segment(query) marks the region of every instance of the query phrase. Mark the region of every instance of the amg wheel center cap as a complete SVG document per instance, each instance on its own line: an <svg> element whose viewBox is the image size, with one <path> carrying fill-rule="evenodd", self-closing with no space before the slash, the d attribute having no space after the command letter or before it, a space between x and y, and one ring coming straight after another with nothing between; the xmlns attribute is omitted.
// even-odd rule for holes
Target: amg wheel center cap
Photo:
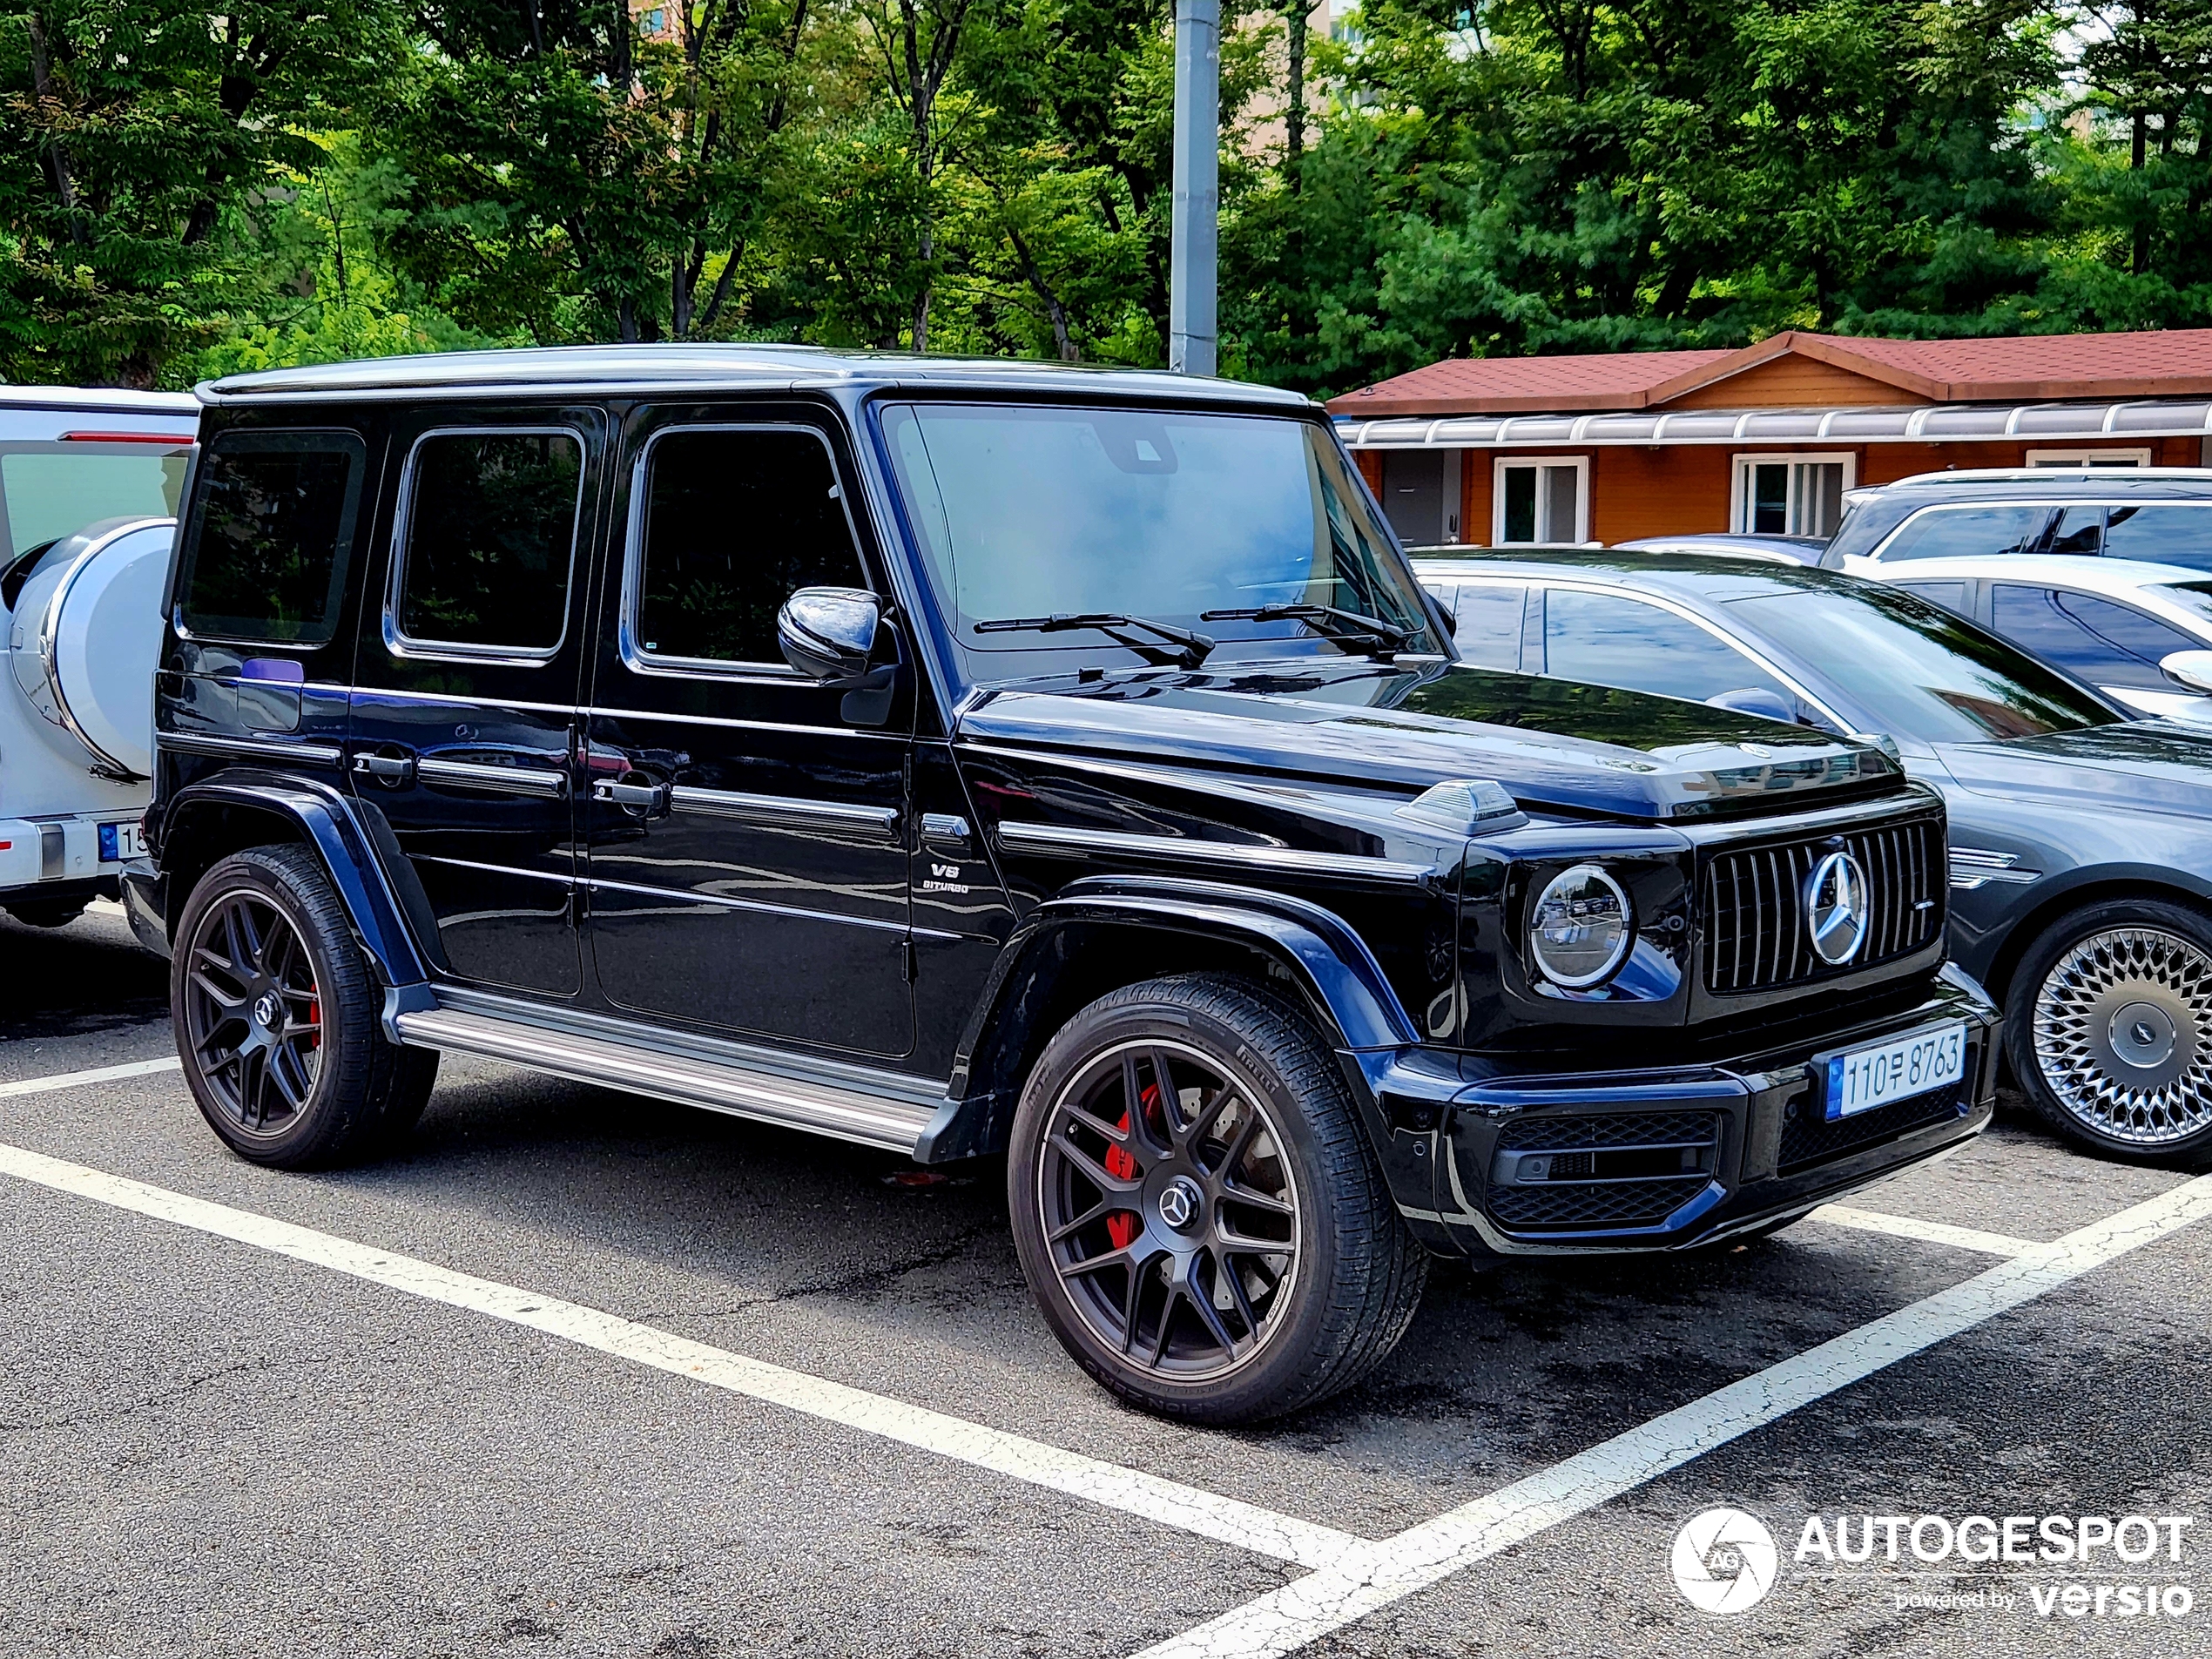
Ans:
<svg viewBox="0 0 2212 1659"><path fill-rule="evenodd" d="M266 1028L274 1028L280 1021L281 1011L281 1002L275 991L264 992L254 1002L252 1011L254 1022Z"/></svg>
<svg viewBox="0 0 2212 1659"><path fill-rule="evenodd" d="M1187 1231L1197 1220L1203 1207L1203 1194L1197 1184L1188 1177L1177 1176L1161 1190L1157 1202L1161 1219L1176 1231Z"/></svg>
<svg viewBox="0 0 2212 1659"><path fill-rule="evenodd" d="M2120 1008L2112 1017L2107 1037L2114 1056L2128 1066L2146 1069L2161 1067L2172 1055L2175 1045L2175 1029L2172 1018L2163 1008L2147 1001L2132 1001Z"/></svg>

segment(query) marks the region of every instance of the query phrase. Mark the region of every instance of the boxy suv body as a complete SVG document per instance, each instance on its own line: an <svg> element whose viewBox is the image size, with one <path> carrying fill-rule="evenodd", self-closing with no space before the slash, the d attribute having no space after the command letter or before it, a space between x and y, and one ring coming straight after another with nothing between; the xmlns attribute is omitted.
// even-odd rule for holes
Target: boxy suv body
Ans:
<svg viewBox="0 0 2212 1659"><path fill-rule="evenodd" d="M154 857L126 882L134 924L173 955L175 1026L189 1083L213 1130L244 1157L290 1166L361 1155L402 1130L424 1103L439 1049L462 1050L939 1161L1003 1153L1019 1258L1055 1332L1101 1383L1156 1410L1222 1422L1283 1412L1346 1386L1389 1351L1414 1312L1426 1257L1671 1250L1768 1230L1978 1131L1993 1086L1988 1004L1945 962L1942 809L1878 747L1710 707L1465 666L1318 409L1265 389L1164 376L750 348L655 348L464 355L277 373L212 385L160 667Z"/></svg>

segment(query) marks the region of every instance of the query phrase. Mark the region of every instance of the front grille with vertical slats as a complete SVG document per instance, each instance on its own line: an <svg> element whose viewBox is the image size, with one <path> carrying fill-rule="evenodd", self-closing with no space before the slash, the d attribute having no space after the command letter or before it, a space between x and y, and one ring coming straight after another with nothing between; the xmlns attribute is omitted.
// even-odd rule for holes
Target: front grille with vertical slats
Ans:
<svg viewBox="0 0 2212 1659"><path fill-rule="evenodd" d="M1718 853L1708 862L1702 884L1704 983L1708 991L1722 995L1764 991L1850 973L1920 950L1937 938L1945 924L1946 866L1942 820L1927 817L1835 835ZM1851 852L1867 875L1871 907L1867 941L1848 963L1834 968L1821 961L1812 948L1802 894L1815 864L1835 849Z"/></svg>

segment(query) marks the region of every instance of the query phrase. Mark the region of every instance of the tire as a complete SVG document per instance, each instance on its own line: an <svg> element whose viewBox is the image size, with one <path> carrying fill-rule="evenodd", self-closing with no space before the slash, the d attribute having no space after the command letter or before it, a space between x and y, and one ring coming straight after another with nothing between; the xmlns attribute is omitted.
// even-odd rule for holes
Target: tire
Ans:
<svg viewBox="0 0 2212 1659"><path fill-rule="evenodd" d="M2004 1028L2006 1054L2025 1099L2040 1117L2077 1146L2102 1157L2142 1164L2196 1168L2212 1162L2212 921L2190 907L2159 900L2131 900L2087 905L2055 922L2027 952L2012 982Z"/></svg>
<svg viewBox="0 0 2212 1659"><path fill-rule="evenodd" d="M1014 1237L1025 1276L1047 1322L1076 1362L1115 1395L1161 1415L1219 1426L1289 1413L1351 1386L1391 1352L1418 1310L1428 1258L1400 1219L1332 1051L1301 1011L1248 982L1222 975L1159 979L1115 991L1087 1006L1052 1038L1027 1079L1012 1129L1008 1180Z"/></svg>
<svg viewBox="0 0 2212 1659"><path fill-rule="evenodd" d="M19 923L30 927L46 929L60 928L74 921L83 914L86 900L78 900L32 901L5 906L10 915Z"/></svg>
<svg viewBox="0 0 2212 1659"><path fill-rule="evenodd" d="M381 993L330 882L315 856L303 846L280 846L250 849L219 861L193 888L177 927L171 979L172 1015L185 1076L203 1116L233 1153L257 1163L298 1170L358 1161L395 1144L418 1118L435 1080L438 1055L389 1043L381 1025Z"/></svg>

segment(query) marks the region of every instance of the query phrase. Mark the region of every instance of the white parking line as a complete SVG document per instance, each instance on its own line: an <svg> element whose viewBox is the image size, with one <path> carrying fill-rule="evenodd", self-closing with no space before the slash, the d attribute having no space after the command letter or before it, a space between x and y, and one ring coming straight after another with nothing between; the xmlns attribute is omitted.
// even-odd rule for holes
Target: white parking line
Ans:
<svg viewBox="0 0 2212 1659"><path fill-rule="evenodd" d="M1322 1568L1367 1543L1350 1534L691 1340L603 1312L459 1272L374 1247L0 1143L0 1172L41 1186L261 1249L427 1299L494 1317L605 1353L956 1460L1171 1527L1306 1567ZM107 1074L139 1075L128 1068L112 1068ZM80 1073L77 1081L95 1081L101 1074Z"/></svg>
<svg viewBox="0 0 2212 1659"><path fill-rule="evenodd" d="M0 1097L17 1096L148 1076L182 1069L180 1060L173 1056L9 1082L0 1083Z"/></svg>
<svg viewBox="0 0 2212 1659"><path fill-rule="evenodd" d="M2014 1258L1695 1401L1554 1466L1380 1543L1355 1545L1335 1563L1144 1651L1136 1659L1275 1659L1640 1486L1692 1460L2035 1298L2212 1213L2212 1177L2208 1175L2048 1244L2031 1244Z"/></svg>
<svg viewBox="0 0 2212 1659"><path fill-rule="evenodd" d="M2018 1257L2036 1247L2033 1241L1941 1223L1868 1211L1848 1205L1831 1204L1811 1211L1807 1219L1832 1225L1891 1235L2002 1257Z"/></svg>

